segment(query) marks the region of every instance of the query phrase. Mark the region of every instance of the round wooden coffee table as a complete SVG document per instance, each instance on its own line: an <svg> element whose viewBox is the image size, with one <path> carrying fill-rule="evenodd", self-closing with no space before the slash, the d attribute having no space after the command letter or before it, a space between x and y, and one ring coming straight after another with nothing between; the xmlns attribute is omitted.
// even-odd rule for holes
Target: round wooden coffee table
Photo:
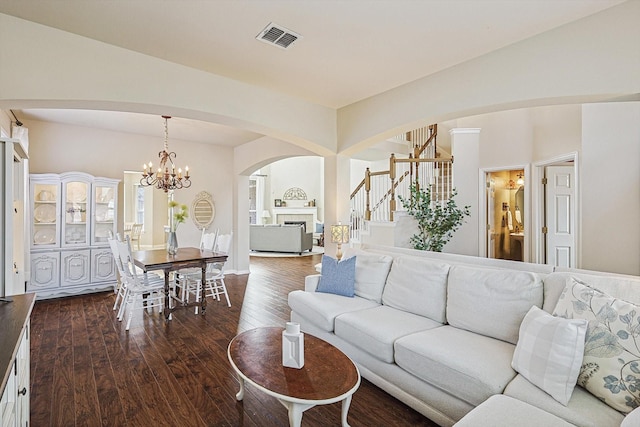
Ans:
<svg viewBox="0 0 640 427"><path fill-rule="evenodd" d="M228 347L228 357L232 367L237 372L240 382L240 390L236 396L238 400L243 400L246 381L265 393L275 397L288 409L290 427L300 426L303 412L319 404L327 404L342 401L342 426L348 426L347 416L353 393L357 390L360 384L360 373L349 357L327 342L308 334L304 335L304 367L299 369L282 366L282 328L270 327L250 330L242 333L233 338Z"/></svg>

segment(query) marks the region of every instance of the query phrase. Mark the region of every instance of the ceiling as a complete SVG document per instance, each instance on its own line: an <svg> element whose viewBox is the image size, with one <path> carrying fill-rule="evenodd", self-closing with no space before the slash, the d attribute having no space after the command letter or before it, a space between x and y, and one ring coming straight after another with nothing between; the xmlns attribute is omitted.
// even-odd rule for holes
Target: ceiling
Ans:
<svg viewBox="0 0 640 427"><path fill-rule="evenodd" d="M0 12L46 25L131 50L238 80L332 108L339 108L388 90L613 6L625 0L245 0L134 0L122 1L80 0L0 0ZM72 116L63 110L24 110L18 118L61 122L122 130L130 128L132 132L162 135L162 122L155 115L151 121L143 114L74 112ZM209 123L204 124L178 119L170 122L170 132L181 139L238 145L254 138L255 134ZM256 36L271 22L303 36L286 50L256 40Z"/></svg>

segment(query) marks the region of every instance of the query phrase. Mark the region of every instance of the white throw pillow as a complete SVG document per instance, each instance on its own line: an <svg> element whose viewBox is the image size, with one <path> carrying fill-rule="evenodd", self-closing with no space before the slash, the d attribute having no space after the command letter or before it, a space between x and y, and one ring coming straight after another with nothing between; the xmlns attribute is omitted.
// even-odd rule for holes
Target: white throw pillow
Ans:
<svg viewBox="0 0 640 427"><path fill-rule="evenodd" d="M636 427L640 426L640 408L636 408L638 409L635 409L626 416L623 420L620 426L621 427Z"/></svg>
<svg viewBox="0 0 640 427"><path fill-rule="evenodd" d="M588 321L581 319L566 319L553 316L533 305L526 315L520 327L518 340L512 362L512 367L532 383L543 390L564 406L568 404L577 381L582 363Z"/></svg>

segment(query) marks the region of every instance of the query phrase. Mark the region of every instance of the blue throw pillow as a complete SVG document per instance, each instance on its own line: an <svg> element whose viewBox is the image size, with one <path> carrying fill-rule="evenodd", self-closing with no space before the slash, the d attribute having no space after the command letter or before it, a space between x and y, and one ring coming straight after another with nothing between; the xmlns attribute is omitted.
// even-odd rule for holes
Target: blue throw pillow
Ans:
<svg viewBox="0 0 640 427"><path fill-rule="evenodd" d="M322 223L316 223L315 226L315 233L323 233L324 231L324 224Z"/></svg>
<svg viewBox="0 0 640 427"><path fill-rule="evenodd" d="M340 261L328 256L323 255L322 262L322 275L319 283L316 289L317 292L331 293L349 297L353 297L355 288L355 278L356 256Z"/></svg>

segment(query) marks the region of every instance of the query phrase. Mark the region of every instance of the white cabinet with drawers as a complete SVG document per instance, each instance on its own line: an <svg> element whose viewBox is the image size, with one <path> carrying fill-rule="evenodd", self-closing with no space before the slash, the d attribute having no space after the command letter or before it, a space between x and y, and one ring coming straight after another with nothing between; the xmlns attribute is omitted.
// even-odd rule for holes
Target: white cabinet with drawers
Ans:
<svg viewBox="0 0 640 427"><path fill-rule="evenodd" d="M93 292L110 289L116 280L116 270L108 245L108 238L115 235L117 228L117 193L119 180L95 177L81 172L70 172L61 174L30 174L31 216L31 276L26 290L37 292L38 299Z"/></svg>
<svg viewBox="0 0 640 427"><path fill-rule="evenodd" d="M29 321L35 298L33 293L7 297L8 301L0 305L0 320L4 326L0 330L0 342L4 343L0 351L0 370L2 377L0 404L0 426L5 427L28 427L30 418L30 319Z"/></svg>

